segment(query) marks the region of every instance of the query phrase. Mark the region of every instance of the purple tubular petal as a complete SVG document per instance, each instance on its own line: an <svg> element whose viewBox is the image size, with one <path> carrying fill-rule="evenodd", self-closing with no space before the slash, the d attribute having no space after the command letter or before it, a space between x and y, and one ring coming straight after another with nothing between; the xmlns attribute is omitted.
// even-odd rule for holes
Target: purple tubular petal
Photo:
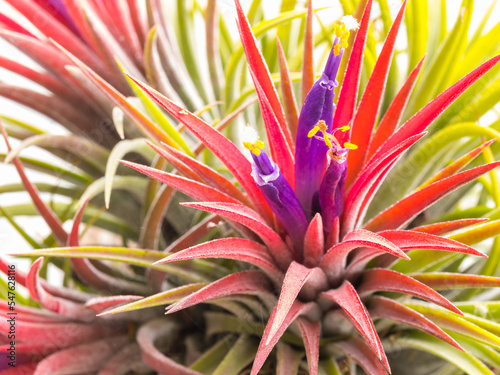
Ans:
<svg viewBox="0 0 500 375"><path fill-rule="evenodd" d="M319 201L321 209L321 213L324 224L324 228L327 233L331 231L333 227L336 218L340 216L343 210L344 202L344 189L347 171L347 162L344 157L339 161L329 158L329 163L321 184L319 192Z"/></svg>
<svg viewBox="0 0 500 375"><path fill-rule="evenodd" d="M266 200L275 214L284 226L293 242L297 250L301 251L308 224L304 211L299 201L292 188L281 172L278 167L268 156L263 150L259 155L251 154L253 159L252 168L252 175L255 181L260 188Z"/></svg>
<svg viewBox="0 0 500 375"><path fill-rule="evenodd" d="M326 124L329 133L332 129L334 105L333 101L335 93L334 89L338 84L336 81L336 77L343 54L343 50L341 47L339 55L335 56L332 49L324 71L320 79L314 84L306 98L302 107L298 122L296 141L295 190L300 201L307 215L311 217L314 213L313 206L317 206L317 202L313 202L313 198L318 192L325 165L326 155L328 148L323 141L313 137L309 138L308 133L322 119ZM334 41L334 45L338 43L338 38Z"/></svg>

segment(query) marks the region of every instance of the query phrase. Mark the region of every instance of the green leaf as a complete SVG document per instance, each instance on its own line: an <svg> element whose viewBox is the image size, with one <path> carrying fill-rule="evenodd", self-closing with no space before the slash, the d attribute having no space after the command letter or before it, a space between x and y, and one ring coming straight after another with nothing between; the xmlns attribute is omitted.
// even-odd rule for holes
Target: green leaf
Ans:
<svg viewBox="0 0 500 375"><path fill-rule="evenodd" d="M131 152L136 152L146 157L147 159L152 160L156 154L144 141L141 137L140 139L128 140L124 140L117 143L111 152L107 161L106 168L104 185L105 203L108 209L110 201L114 178L118 168L120 165L120 160L127 154Z"/></svg>
<svg viewBox="0 0 500 375"><path fill-rule="evenodd" d="M236 375L254 360L258 348L259 342L257 338L249 336L242 335L231 348L227 355L222 360L212 375Z"/></svg>
<svg viewBox="0 0 500 375"><path fill-rule="evenodd" d="M405 305L416 311L421 313L441 327L464 335L484 344L492 346L496 348L500 348L500 338L487 330L477 325L470 322L466 318L462 317L455 313L450 312L441 308L435 307L426 303L405 303Z"/></svg>
<svg viewBox="0 0 500 375"><path fill-rule="evenodd" d="M185 285L146 297L146 298L126 304L100 314L101 315L108 315L131 311L139 310L152 307L171 304L197 291L208 284L205 283L198 283L194 284Z"/></svg>
<svg viewBox="0 0 500 375"><path fill-rule="evenodd" d="M192 370L200 372L206 375L212 375L213 372L221 362L221 358L225 357L225 356L236 341L236 336L231 335L227 335L220 340L214 345L202 354L190 367Z"/></svg>
<svg viewBox="0 0 500 375"><path fill-rule="evenodd" d="M173 264L152 264L165 257L165 253L151 250L135 249L116 247L84 246L82 247L65 247L46 249L21 253L12 255L21 256L43 256L52 257L75 258L97 259L115 261L127 263L134 265L158 270L178 276L189 282L203 282L207 279L195 271L191 271L185 267L191 263L182 261Z"/></svg>
<svg viewBox="0 0 500 375"><path fill-rule="evenodd" d="M393 344L396 348L399 347L413 348L430 353L442 358L446 361L452 363L465 372L470 375L494 375L482 362L472 355L461 351L444 342L425 333L412 331L405 334L395 339Z"/></svg>

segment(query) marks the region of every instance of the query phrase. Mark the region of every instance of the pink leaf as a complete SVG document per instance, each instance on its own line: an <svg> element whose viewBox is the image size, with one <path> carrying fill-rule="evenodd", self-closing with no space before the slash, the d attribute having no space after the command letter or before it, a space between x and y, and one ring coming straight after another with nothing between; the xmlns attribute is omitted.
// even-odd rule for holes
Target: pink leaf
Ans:
<svg viewBox="0 0 500 375"><path fill-rule="evenodd" d="M231 197L221 192L202 183L193 180L156 169L127 161L121 161L121 163L134 169L169 186L170 186L181 192L198 200L205 201L216 201L232 203L238 203L238 201Z"/></svg>
<svg viewBox="0 0 500 375"><path fill-rule="evenodd" d="M141 83L129 76L135 82L167 111L196 135L228 168L248 194L256 209L268 219L273 216L268 205L258 187L251 176L252 169L250 163L234 144L218 131L199 118L180 107L155 90Z"/></svg>
<svg viewBox="0 0 500 375"><path fill-rule="evenodd" d="M352 120L356 105L358 95L359 85L361 74L361 70L369 25L372 4L372 0L368 0L354 42L352 46L352 51L347 65L346 72L340 91L333 121L333 129L349 124ZM346 132L343 139L349 139L350 135Z"/></svg>
<svg viewBox="0 0 500 375"><path fill-rule="evenodd" d="M369 150L367 154L367 158L370 158L395 131L404 113L407 104L423 65L425 59L425 55L410 74L402 87L392 102L384 116L380 122L372 138Z"/></svg>
<svg viewBox="0 0 500 375"><path fill-rule="evenodd" d="M281 269L287 269L292 260L292 252L277 233L265 223L265 221L254 211L243 205L219 202L202 202L200 203L183 203L182 205L199 209L217 214L229 220L234 221L247 227L257 234L267 246L271 254Z"/></svg>
<svg viewBox="0 0 500 375"><path fill-rule="evenodd" d="M325 252L324 237L323 225L321 216L318 212L311 221L305 235L304 244L304 264L308 267L314 267L318 266Z"/></svg>
<svg viewBox="0 0 500 375"><path fill-rule="evenodd" d="M288 146L292 151L294 144L291 135L287 126L286 121L277 92L274 85L268 68L262 55L257 46L256 41L249 23L240 4L239 0L235 0L237 15L237 24L242 44L246 54L249 68L254 82L257 81L262 88L263 92L269 103L281 129L281 133L284 134Z"/></svg>
<svg viewBox="0 0 500 375"><path fill-rule="evenodd" d="M36 370L36 375L61 375L81 372L82 368L89 372L96 372L107 363L105 362L129 342L127 336L117 336L115 337L110 337L94 342L88 344L84 344L57 352L49 356L40 362Z"/></svg>
<svg viewBox="0 0 500 375"><path fill-rule="evenodd" d="M400 248L393 243L383 237L371 232L363 230L357 230L348 234L341 243L338 244L329 249L321 261L320 266L326 273L330 281L335 283L339 281L344 271L346 265L347 257L351 251L361 247L367 247L373 249L378 253L387 253L408 260L409 258Z"/></svg>
<svg viewBox="0 0 500 375"><path fill-rule="evenodd" d="M155 342L161 338L167 343L169 350L173 343L173 338L179 333L179 329L176 323L171 320L163 319L155 319L141 326L137 334L137 341L141 349L142 355L142 360L151 368L161 374L178 375L203 375L197 371L192 370L176 362L162 353L155 345Z"/></svg>
<svg viewBox="0 0 500 375"><path fill-rule="evenodd" d="M304 343L308 364L309 375L316 375L318 370L320 339L320 330L321 330L319 322L312 322L304 318L299 318L297 319Z"/></svg>
<svg viewBox="0 0 500 375"><path fill-rule="evenodd" d="M465 171L434 183L402 199L369 221L364 228L368 230L379 231L386 229L396 229L403 226L428 207L444 196L487 172L491 171L500 165L500 162L494 162Z"/></svg>
<svg viewBox="0 0 500 375"><path fill-rule="evenodd" d="M257 375L271 351L278 341L290 324L294 322L298 317L307 313L317 307L314 303L311 302L306 304L296 300L292 306L280 327L273 337L269 337L269 328L270 324L267 325L260 343L253 365L251 372L251 375ZM272 321L274 317L275 310L274 309L269 321Z"/></svg>
<svg viewBox="0 0 500 375"><path fill-rule="evenodd" d="M273 295L271 292L271 286L264 274L259 271L253 270L231 274L206 286L175 303L167 308L167 315L200 303L237 294L259 295L265 298Z"/></svg>
<svg viewBox="0 0 500 375"><path fill-rule="evenodd" d="M205 242L200 244L183 250L170 255L156 263L164 263L188 259L211 258L234 259L252 264L260 268L273 279L280 279L281 272L276 267L273 259L270 255L266 247L256 242L245 239L235 238L223 238Z"/></svg>
<svg viewBox="0 0 500 375"><path fill-rule="evenodd" d="M389 269L376 268L368 270L363 273L363 280L361 285L358 289L358 293L362 297L378 291L386 291L409 294L434 303L450 310L458 314L463 315L460 310L449 301L434 290L426 285L416 280L411 277Z"/></svg>
<svg viewBox="0 0 500 375"><path fill-rule="evenodd" d="M346 186L350 186L353 180L360 171L365 163L372 135L382 99L389 72L390 64L392 60L396 39L403 17L406 6L405 0L388 34L369 80L367 84L352 123L350 142L356 144L359 148L355 151L349 153L348 158L349 169L346 182Z"/></svg>
<svg viewBox="0 0 500 375"><path fill-rule="evenodd" d="M81 305L72 301L54 296L45 289L40 281L38 273L43 258L38 258L32 265L27 277L27 287L32 298L39 302L43 307L60 315L75 319L81 319L86 321L90 321L94 318L94 314L87 310L84 310Z"/></svg>
<svg viewBox="0 0 500 375"><path fill-rule="evenodd" d="M389 138L375 154L377 156L382 154L411 135L419 133L423 131L450 105L466 90L475 82L492 68L500 59L499 55L489 60L480 66L446 90L424 107L411 118L395 133Z"/></svg>
<svg viewBox="0 0 500 375"><path fill-rule="evenodd" d="M455 340L434 323L423 315L396 301L380 296L373 296L370 301L370 307L369 312L373 319L381 318L384 319L388 319L411 326L428 333L457 348L462 351L466 352Z"/></svg>
<svg viewBox="0 0 500 375"><path fill-rule="evenodd" d="M278 331L288 314L299 293L309 279L313 276L316 285L318 284L326 288L327 284L326 278L323 272L318 268L308 268L294 261L290 265L286 273L283 281L280 295L277 303L273 310L272 315L266 327L266 331L268 333L266 345L271 340Z"/></svg>
<svg viewBox="0 0 500 375"><path fill-rule="evenodd" d="M375 354L385 367L390 373L390 367L379 337L371 319L365 307L353 286L346 280L345 280L339 288L330 290L322 293L322 295L332 300L338 304L346 314L349 319L355 328L368 344Z"/></svg>

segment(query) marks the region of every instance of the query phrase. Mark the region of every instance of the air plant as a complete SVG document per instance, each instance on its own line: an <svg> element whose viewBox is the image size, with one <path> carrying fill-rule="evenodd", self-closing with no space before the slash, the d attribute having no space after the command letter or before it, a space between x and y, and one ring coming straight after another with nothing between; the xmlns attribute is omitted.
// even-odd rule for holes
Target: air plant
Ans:
<svg viewBox="0 0 500 375"><path fill-rule="evenodd" d="M236 0L237 23L267 140L261 140L252 124L245 126L242 145L193 113L188 102L177 105L175 96L146 84L142 76L122 65L114 80L127 82L146 108L132 106L97 68L59 42L50 47L72 65L65 70L117 107L151 138L147 143L157 156L152 167L125 159L121 163L151 178L146 189L155 193L154 201L146 196L149 208L140 241L144 248L80 246L79 228L92 198L102 191L95 182L80 198L69 234L25 174L24 167L4 132L10 159L17 168L26 189L60 245L16 255L51 258L74 271L74 284L85 292L51 286L40 277L41 258L34 262L28 274L18 279L45 310L22 307L18 324L32 328L20 335L21 370L37 374L78 373L119 374L152 372L171 374L331 374L356 373L357 364L369 375L389 372L494 374L500 368L498 306L482 289L500 285L500 279L495 277L499 258L496 240L485 263L476 261L487 256L471 246L500 233L500 224L494 211L450 210L444 199L461 200L472 181L482 180L483 192L500 205L492 142L500 136L493 128L462 124L430 127L441 114L449 115L458 96L494 80L500 56L492 57L436 96L426 92L428 104L411 95L425 61L409 59L413 69L392 102L383 111L397 35L404 18L405 0L392 25L358 102L365 50L371 54L369 29L372 0L360 9L359 25L353 16L345 16L331 27L332 43L322 74L315 80L313 65L312 5L310 1L305 26L301 93L304 101L298 114L284 51L277 43L281 72L281 100L244 10ZM159 226L176 190L197 223L161 250ZM428 163L390 198L384 198L403 167L422 154ZM429 164L432 159L417 144L431 130L432 135L422 142L438 141L450 161L444 168L443 161ZM79 333L61 344L49 338L73 324ZM178 121L191 135L187 142L175 126L161 128L167 119ZM209 156L202 162L198 156L208 150L224 165L220 172ZM485 138L454 144L450 141L473 135ZM129 173L128 184L147 180ZM429 361L421 352L432 353L442 361ZM202 143L192 148L194 137ZM482 153L487 164L477 161ZM441 50L432 61L440 61ZM409 117L412 108L421 110ZM160 190L155 181L165 184Z"/></svg>

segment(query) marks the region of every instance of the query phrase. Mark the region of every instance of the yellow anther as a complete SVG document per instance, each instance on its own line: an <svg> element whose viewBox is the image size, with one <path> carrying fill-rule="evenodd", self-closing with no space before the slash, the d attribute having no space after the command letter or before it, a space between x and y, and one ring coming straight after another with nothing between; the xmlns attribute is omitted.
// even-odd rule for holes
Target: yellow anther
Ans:
<svg viewBox="0 0 500 375"><path fill-rule="evenodd" d="M334 55L337 56L340 54L340 45L338 44L337 43L334 47Z"/></svg>
<svg viewBox="0 0 500 375"><path fill-rule="evenodd" d="M260 155L262 149L263 149L265 145L263 141L257 140L254 144L250 142L243 142L243 146L247 149L249 150L256 155Z"/></svg>
<svg viewBox="0 0 500 375"><path fill-rule="evenodd" d="M339 130L343 131L341 132L345 132L349 130L350 130L350 126L348 125L346 125L339 128Z"/></svg>
<svg viewBox="0 0 500 375"><path fill-rule="evenodd" d="M308 133L308 138L312 138L319 130L319 125L318 127L317 125L313 127Z"/></svg>
<svg viewBox="0 0 500 375"><path fill-rule="evenodd" d="M350 150L354 150L358 149L358 146L354 144L347 142L344 143L344 148L346 148Z"/></svg>
<svg viewBox="0 0 500 375"><path fill-rule="evenodd" d="M325 136L324 139L325 143L329 148L333 147L333 145L331 141L329 136Z"/></svg>
<svg viewBox="0 0 500 375"><path fill-rule="evenodd" d="M341 38L340 43L343 49L344 47L344 49L348 48L349 44L348 43L348 39L346 38Z"/></svg>

